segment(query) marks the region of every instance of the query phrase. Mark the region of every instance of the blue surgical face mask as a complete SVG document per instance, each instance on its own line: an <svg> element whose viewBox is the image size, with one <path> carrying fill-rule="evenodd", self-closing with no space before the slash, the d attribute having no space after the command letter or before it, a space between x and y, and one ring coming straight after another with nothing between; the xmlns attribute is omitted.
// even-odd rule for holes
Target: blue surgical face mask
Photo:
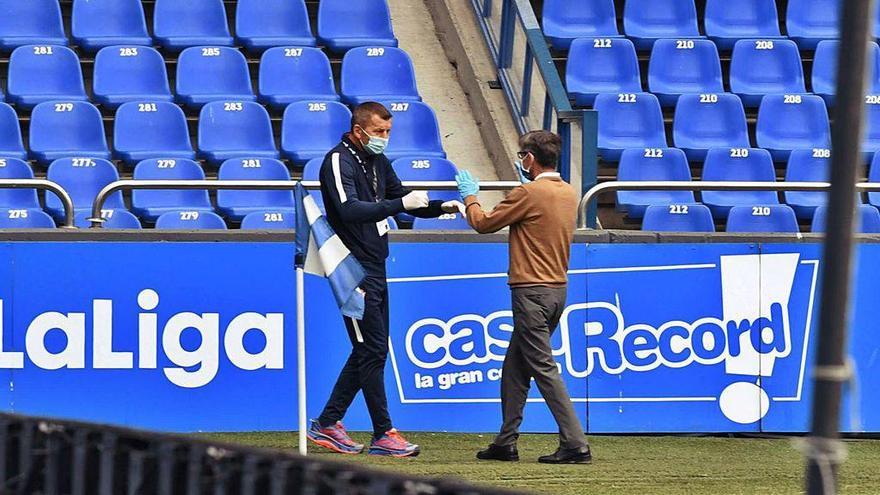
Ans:
<svg viewBox="0 0 880 495"><path fill-rule="evenodd" d="M363 133L369 137L367 144L362 143L362 144L367 152L374 155L382 154L387 146L390 139L372 136L365 131L365 128L361 127Z"/></svg>
<svg viewBox="0 0 880 495"><path fill-rule="evenodd" d="M517 170L520 177L520 181L524 184L531 182L533 180L531 177L531 171L524 169L522 160L515 160L515 166Z"/></svg>

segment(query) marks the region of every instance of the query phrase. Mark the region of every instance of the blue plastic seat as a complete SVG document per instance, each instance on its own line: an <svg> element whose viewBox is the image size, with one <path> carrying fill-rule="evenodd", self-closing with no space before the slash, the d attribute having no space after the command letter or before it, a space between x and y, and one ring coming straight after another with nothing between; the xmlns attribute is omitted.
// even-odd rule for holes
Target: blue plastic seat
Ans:
<svg viewBox="0 0 880 495"><path fill-rule="evenodd" d="M814 56L811 76L812 86L812 92L821 96L825 100L828 107L834 107L836 88L837 54L840 44L839 40L823 40L818 43ZM868 93L880 93L880 73L877 69L880 58L880 47L877 43L872 41L869 46L869 61L868 70L871 71L866 89Z"/></svg>
<svg viewBox="0 0 880 495"><path fill-rule="evenodd" d="M656 97L649 93L598 94L593 107L598 113L598 147L603 159L613 161L618 160L622 151L627 148L665 148L667 145L661 108Z"/></svg>
<svg viewBox="0 0 880 495"><path fill-rule="evenodd" d="M28 209L0 208L0 229L44 229L49 228L51 229L56 227L54 220L46 213L38 209Z"/></svg>
<svg viewBox="0 0 880 495"><path fill-rule="evenodd" d="M320 170L324 160L324 156L318 158L314 158L308 161L303 168L302 176L302 180L307 181L319 181ZM313 189L308 192L314 199L317 205L322 212L322 213L326 213L325 207L323 203L322 192L318 189Z"/></svg>
<svg viewBox="0 0 880 495"><path fill-rule="evenodd" d="M724 148L713 148L707 152L702 175L702 181L741 181L776 182L776 177L774 166L770 155L766 150L753 148L734 149ZM727 217L731 206L746 206L779 204L777 192L771 191L703 191L702 196L702 202L710 208L715 218L723 219Z"/></svg>
<svg viewBox="0 0 880 495"><path fill-rule="evenodd" d="M450 161L446 159L436 158L424 158L417 156L403 157L394 160L392 166L401 181L453 181L458 171L456 166Z"/></svg>
<svg viewBox="0 0 880 495"><path fill-rule="evenodd" d="M759 206L736 206L731 208L728 217L726 232L762 232L785 233L799 233L798 221L792 208L786 205L769 205Z"/></svg>
<svg viewBox="0 0 880 495"><path fill-rule="evenodd" d="M472 230L465 216L457 212L455 213L445 213L436 218L414 218L412 225L412 230Z"/></svg>
<svg viewBox="0 0 880 495"><path fill-rule="evenodd" d="M265 158L278 158L279 154L275 144L270 118L265 108L258 103L237 101L216 101L205 104L200 112L198 132L198 148L201 156L212 164L217 165L227 159L238 157Z"/></svg>
<svg viewBox="0 0 880 495"><path fill-rule="evenodd" d="M148 33L143 7L140 0L74 0L72 10L71 29L72 37L78 46L89 52L94 52L104 47L116 45L152 45L152 39Z"/></svg>
<svg viewBox="0 0 880 495"><path fill-rule="evenodd" d="M568 0L545 0L543 4L542 21L542 26L545 36L554 48L558 50L567 50L574 39L581 38L608 37L615 37L620 36L617 28L616 13L613 0L572 1Z"/></svg>
<svg viewBox="0 0 880 495"><path fill-rule="evenodd" d="M291 103L298 101L339 101L340 97L336 92L329 59L320 49L309 47L275 47L267 50L262 54L259 70L258 90L261 101L279 110Z"/></svg>
<svg viewBox="0 0 880 495"><path fill-rule="evenodd" d="M368 101L392 100L401 101L421 101L417 87L414 69L410 57L405 51L395 47L365 46L351 49L344 56L342 65L340 93L344 102L355 105Z"/></svg>
<svg viewBox="0 0 880 495"><path fill-rule="evenodd" d="M675 204L671 205L654 205L648 206L645 212L642 224L642 231L675 232L704 232L708 233L715 232L714 222L711 212L705 205L697 204Z"/></svg>
<svg viewBox="0 0 880 495"><path fill-rule="evenodd" d="M642 91L639 65L635 49L631 41L625 38L583 38L574 40L570 46L569 55L566 72L566 87L570 96L574 97L576 105L591 106L598 93L633 93Z"/></svg>
<svg viewBox="0 0 880 495"><path fill-rule="evenodd" d="M785 182L830 182L830 149L796 149L791 152L789 158L785 176ZM798 218L803 219L811 219L817 207L827 205L827 192L819 191L784 191L785 202L793 208Z"/></svg>
<svg viewBox="0 0 880 495"><path fill-rule="evenodd" d="M156 0L154 5L153 26L154 36L160 45L169 50L178 51L188 47L204 45L229 46L233 45L233 39L229 32L225 8L222 0Z"/></svg>
<svg viewBox="0 0 880 495"><path fill-rule="evenodd" d="M632 39L639 50L649 49L657 39L668 38L701 38L697 22L697 12L693 0L627 0L624 8L623 25L626 36Z"/></svg>
<svg viewBox="0 0 880 495"><path fill-rule="evenodd" d="M316 46L316 39L312 34L305 2L301 0L238 0L236 9L235 32L240 44L252 52L259 52L272 47L283 46Z"/></svg>
<svg viewBox="0 0 880 495"><path fill-rule="evenodd" d="M19 46L35 44L48 45L68 45L68 40L64 31L60 6L58 0L0 0L0 50L8 52Z"/></svg>
<svg viewBox="0 0 880 495"><path fill-rule="evenodd" d="M110 159L110 152L107 146L102 119L99 110L91 103L80 101L49 101L37 105L32 111L29 132L29 145L32 158L44 164L63 157L86 157Z"/></svg>
<svg viewBox="0 0 880 495"><path fill-rule="evenodd" d="M2 188L0 191L0 209L40 209L37 193L36 189L12 189ZM13 179L34 179L34 174L27 162L17 158L0 158L0 180ZM51 192L47 192L46 195L51 195Z"/></svg>
<svg viewBox="0 0 880 495"><path fill-rule="evenodd" d="M868 172L868 182L880 182L880 154L875 153ZM868 203L875 206L880 206L880 192L868 192Z"/></svg>
<svg viewBox="0 0 880 495"><path fill-rule="evenodd" d="M27 153L24 148L18 116L13 108L7 104L0 102L0 157L6 157L23 159L27 159Z"/></svg>
<svg viewBox="0 0 880 495"><path fill-rule="evenodd" d="M219 190L217 194L217 209L222 215L235 220L240 220L248 214L257 211L270 210L287 212L292 214L296 208L292 190ZM290 180L289 172L281 161L274 159L246 159L231 159L226 161L221 165L218 175L219 180L276 180L285 181Z"/></svg>
<svg viewBox="0 0 880 495"><path fill-rule="evenodd" d="M199 46L185 49L178 58L176 77L177 101L196 108L208 102L222 100L255 101L256 97L253 93L247 62L243 54L234 48L218 46L212 47Z"/></svg>
<svg viewBox="0 0 880 495"><path fill-rule="evenodd" d="M322 0L319 4L317 30L319 41L330 50L337 53L341 53L353 48L363 46L387 46L396 47L398 42L393 32L389 9L386 0L361 0L354 2L347 0Z"/></svg>
<svg viewBox="0 0 880 495"><path fill-rule="evenodd" d="M690 161L702 161L705 157L707 150L714 147L745 148L750 147L746 117L743 106L738 96L728 93L719 94L685 94L680 97L676 106L673 127L673 139L676 147L683 149Z"/></svg>
<svg viewBox="0 0 880 495"><path fill-rule="evenodd" d="M295 215L287 211L282 211L268 210L266 211L259 211L250 213L243 218L240 228L243 230L264 230L295 229L296 220Z"/></svg>
<svg viewBox="0 0 880 495"><path fill-rule="evenodd" d="M284 112L282 122L281 148L284 156L296 165L302 165L311 159L325 156L329 150L338 144L343 133L350 129L351 112L343 103L328 101L314 102L302 101L289 104Z"/></svg>
<svg viewBox="0 0 880 495"><path fill-rule="evenodd" d="M839 0L788 0L786 16L786 25L788 36L797 42L801 49L808 50L814 49L820 40L839 38L839 28L841 4Z"/></svg>
<svg viewBox="0 0 880 495"><path fill-rule="evenodd" d="M140 221L135 215L128 211L123 209L103 209L101 213L101 218L103 219L102 228L107 229L129 229L138 230L142 229ZM86 229L91 227L91 223L90 219L92 216L92 211L81 211L75 215L74 222L75 227L82 229Z"/></svg>
<svg viewBox="0 0 880 495"><path fill-rule="evenodd" d="M48 166L47 179L58 184L68 192L74 205L75 212L90 211L95 198L104 187L112 182L119 180L119 175L114 165L108 160L97 158L61 158L54 161ZM46 208L55 218L62 218L64 210L61 201L53 194L47 194L45 200ZM106 209L125 209L121 192L110 194L103 206Z"/></svg>
<svg viewBox="0 0 880 495"><path fill-rule="evenodd" d="M873 234L880 233L880 212L877 207L870 205L862 204L858 206L859 210L856 219L858 223L858 232L863 233L871 233ZM817 208L812 221L811 232L817 233L826 231L828 208L824 206Z"/></svg>
<svg viewBox="0 0 880 495"><path fill-rule="evenodd" d="M191 211L213 211L207 190L132 190L132 210L136 215L149 221L153 221L161 215L170 211L184 210ZM187 159L147 159L138 163L134 170L133 179L138 180L205 180L205 173L197 162Z"/></svg>
<svg viewBox="0 0 880 495"><path fill-rule="evenodd" d="M779 27L776 0L707 0L705 9L704 22L706 35L714 41L723 50L730 50L739 39L768 39L781 37Z"/></svg>
<svg viewBox="0 0 880 495"><path fill-rule="evenodd" d="M830 147L830 128L827 110L823 99L815 95L785 95L779 94L765 96L759 109L756 127L756 144L760 147L768 149L777 161L786 160L791 150L797 149L826 148Z"/></svg>
<svg viewBox="0 0 880 495"><path fill-rule="evenodd" d="M114 121L114 155L131 166L142 160L150 158L171 158L194 159L195 155L191 143L185 115L178 105L168 102L130 102L124 104L117 109Z"/></svg>
<svg viewBox="0 0 880 495"><path fill-rule="evenodd" d="M173 101L163 57L158 51L151 47L143 46L109 46L101 49L95 56L93 86L94 100L107 107L114 108L123 103L134 101Z"/></svg>
<svg viewBox="0 0 880 495"><path fill-rule="evenodd" d="M735 43L731 59L730 74L730 86L731 92L738 94L746 107L758 107L764 94L805 93L803 69L797 45L790 40L784 39L774 40L741 40Z"/></svg>
<svg viewBox="0 0 880 495"><path fill-rule="evenodd" d="M446 154L442 146L437 118L433 110L426 104L422 102L398 102L381 102L393 114L393 125L388 146L384 154L391 160L404 156L418 155L430 158L445 158Z"/></svg>
<svg viewBox="0 0 880 495"><path fill-rule="evenodd" d="M876 95L872 95L869 99L869 103L866 104L865 113L865 127L862 143L862 152L863 158L866 163L870 163L877 151L880 151L880 96Z"/></svg>
<svg viewBox="0 0 880 495"><path fill-rule="evenodd" d="M648 72L648 84L650 91L656 95L663 106L674 106L680 94L697 93L720 93L724 91L722 79L722 73L718 51L713 42L701 39L691 40L682 40L664 39L655 41L650 58Z"/></svg>
<svg viewBox="0 0 880 495"><path fill-rule="evenodd" d="M676 148L670 148L640 149L633 148L622 151L618 168L618 181L691 181L692 177L688 162L684 152ZM627 212L628 216L632 218L642 218L648 206L653 205L687 204L696 203L693 191L641 191L621 190L617 193L617 204L619 209Z"/></svg>
<svg viewBox="0 0 880 495"><path fill-rule="evenodd" d="M162 215L156 220L155 228L161 230L226 230L227 226L222 218L213 212L197 211L173 211Z"/></svg>
<svg viewBox="0 0 880 495"><path fill-rule="evenodd" d="M23 108L31 108L37 104L52 100L87 100L79 59L74 51L64 46L54 45L27 45L16 48L11 55L9 62L8 87L8 100Z"/></svg>

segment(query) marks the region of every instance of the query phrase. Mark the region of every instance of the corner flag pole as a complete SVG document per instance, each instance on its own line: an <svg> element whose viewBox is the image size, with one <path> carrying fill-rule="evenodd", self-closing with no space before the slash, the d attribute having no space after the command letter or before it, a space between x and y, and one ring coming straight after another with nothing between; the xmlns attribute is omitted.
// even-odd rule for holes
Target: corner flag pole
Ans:
<svg viewBox="0 0 880 495"><path fill-rule="evenodd" d="M297 292L296 296L297 340L297 380L298 410L298 449L300 454L304 456L307 455L307 414L306 399L305 324L304 283L304 269L301 265L296 268L296 288Z"/></svg>

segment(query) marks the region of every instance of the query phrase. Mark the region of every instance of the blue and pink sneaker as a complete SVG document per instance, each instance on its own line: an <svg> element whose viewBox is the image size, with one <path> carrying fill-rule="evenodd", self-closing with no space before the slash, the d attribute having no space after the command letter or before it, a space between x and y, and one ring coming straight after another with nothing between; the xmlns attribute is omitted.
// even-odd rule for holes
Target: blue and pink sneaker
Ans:
<svg viewBox="0 0 880 495"><path fill-rule="evenodd" d="M420 447L407 441L397 430L392 428L381 437L372 441L368 453L372 455L380 455L398 457L414 457L420 454Z"/></svg>
<svg viewBox="0 0 880 495"><path fill-rule="evenodd" d="M347 433L341 422L328 427L321 427L318 421L313 419L307 432L307 436L309 440L318 445L338 453L347 454L358 454L362 452L364 448L363 444L356 443Z"/></svg>

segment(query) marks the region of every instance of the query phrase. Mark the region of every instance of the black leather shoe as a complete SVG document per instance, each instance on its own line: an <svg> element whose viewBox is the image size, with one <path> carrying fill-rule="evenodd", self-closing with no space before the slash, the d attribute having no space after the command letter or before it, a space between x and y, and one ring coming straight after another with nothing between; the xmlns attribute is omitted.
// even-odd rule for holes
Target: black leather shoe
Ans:
<svg viewBox="0 0 880 495"><path fill-rule="evenodd" d="M518 461L519 457L517 449L515 445L501 446L490 444L487 449L479 451L476 455L477 459L484 460L511 461Z"/></svg>
<svg viewBox="0 0 880 495"><path fill-rule="evenodd" d="M539 457L538 462L540 463L555 464L590 464L592 459L590 448L588 446L582 448L570 449L559 447L554 454Z"/></svg>

